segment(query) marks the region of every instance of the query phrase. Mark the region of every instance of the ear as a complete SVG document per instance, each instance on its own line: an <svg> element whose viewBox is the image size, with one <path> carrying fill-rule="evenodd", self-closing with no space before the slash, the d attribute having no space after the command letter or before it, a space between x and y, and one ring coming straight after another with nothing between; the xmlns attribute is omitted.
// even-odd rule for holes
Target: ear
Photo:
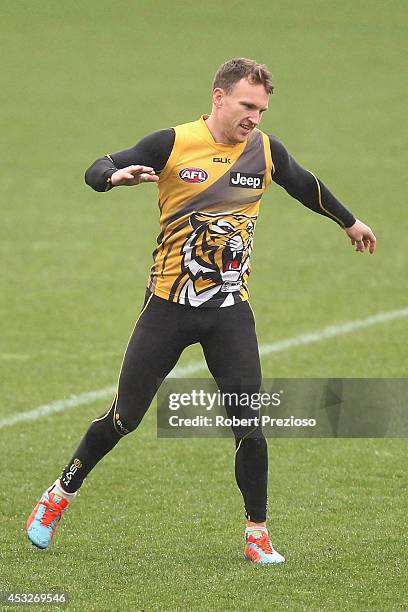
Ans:
<svg viewBox="0 0 408 612"><path fill-rule="evenodd" d="M224 94L224 90L218 87L213 90L212 95L213 104L218 108L222 105Z"/></svg>
<svg viewBox="0 0 408 612"><path fill-rule="evenodd" d="M204 213L196 212L191 215L189 220L194 230L197 230L199 227L204 226L209 224L211 219L207 218L209 216Z"/></svg>

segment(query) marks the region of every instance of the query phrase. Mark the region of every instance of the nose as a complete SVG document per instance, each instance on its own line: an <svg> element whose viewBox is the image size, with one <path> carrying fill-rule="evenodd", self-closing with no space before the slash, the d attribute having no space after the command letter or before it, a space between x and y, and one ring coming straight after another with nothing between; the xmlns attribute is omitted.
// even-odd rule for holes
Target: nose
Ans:
<svg viewBox="0 0 408 612"><path fill-rule="evenodd" d="M249 117L250 121L255 125L258 125L260 121L261 115L260 116L260 111L252 111Z"/></svg>

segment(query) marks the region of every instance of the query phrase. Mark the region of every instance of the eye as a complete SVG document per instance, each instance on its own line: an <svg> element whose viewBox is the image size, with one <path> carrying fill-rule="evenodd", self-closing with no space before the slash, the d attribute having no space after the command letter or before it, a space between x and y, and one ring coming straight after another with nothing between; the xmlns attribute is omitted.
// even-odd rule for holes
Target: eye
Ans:
<svg viewBox="0 0 408 612"><path fill-rule="evenodd" d="M230 232L233 231L233 227L227 222L223 220L219 220L217 224L212 224L209 229L218 234L225 234Z"/></svg>

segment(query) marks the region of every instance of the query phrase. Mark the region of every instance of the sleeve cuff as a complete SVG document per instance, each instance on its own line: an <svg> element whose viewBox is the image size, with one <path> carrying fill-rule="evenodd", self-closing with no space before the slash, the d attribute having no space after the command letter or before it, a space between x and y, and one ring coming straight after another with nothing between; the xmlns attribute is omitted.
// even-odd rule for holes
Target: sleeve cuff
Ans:
<svg viewBox="0 0 408 612"><path fill-rule="evenodd" d="M111 190L114 186L111 181L111 177L117 170L116 168L114 169L111 168L104 172L105 180L106 182L104 191L106 192Z"/></svg>

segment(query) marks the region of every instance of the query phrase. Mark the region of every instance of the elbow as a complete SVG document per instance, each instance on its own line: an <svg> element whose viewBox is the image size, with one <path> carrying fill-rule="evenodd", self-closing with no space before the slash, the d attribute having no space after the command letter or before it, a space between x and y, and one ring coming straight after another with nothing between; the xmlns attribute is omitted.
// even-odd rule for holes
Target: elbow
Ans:
<svg viewBox="0 0 408 612"><path fill-rule="evenodd" d="M96 164L92 164L86 171L84 175L84 180L86 184L94 190L98 192L103 192L105 186L100 184L100 181L97 181L95 176L94 165Z"/></svg>
<svg viewBox="0 0 408 612"><path fill-rule="evenodd" d="M111 159L106 156L96 160L86 171L84 177L85 183L91 187L94 190L98 192L104 192L110 189L111 186L108 185L107 180L116 169Z"/></svg>
<svg viewBox="0 0 408 612"><path fill-rule="evenodd" d="M90 172L91 168L88 168L85 172L84 176L84 180L87 185L92 187L92 184L90 178Z"/></svg>

